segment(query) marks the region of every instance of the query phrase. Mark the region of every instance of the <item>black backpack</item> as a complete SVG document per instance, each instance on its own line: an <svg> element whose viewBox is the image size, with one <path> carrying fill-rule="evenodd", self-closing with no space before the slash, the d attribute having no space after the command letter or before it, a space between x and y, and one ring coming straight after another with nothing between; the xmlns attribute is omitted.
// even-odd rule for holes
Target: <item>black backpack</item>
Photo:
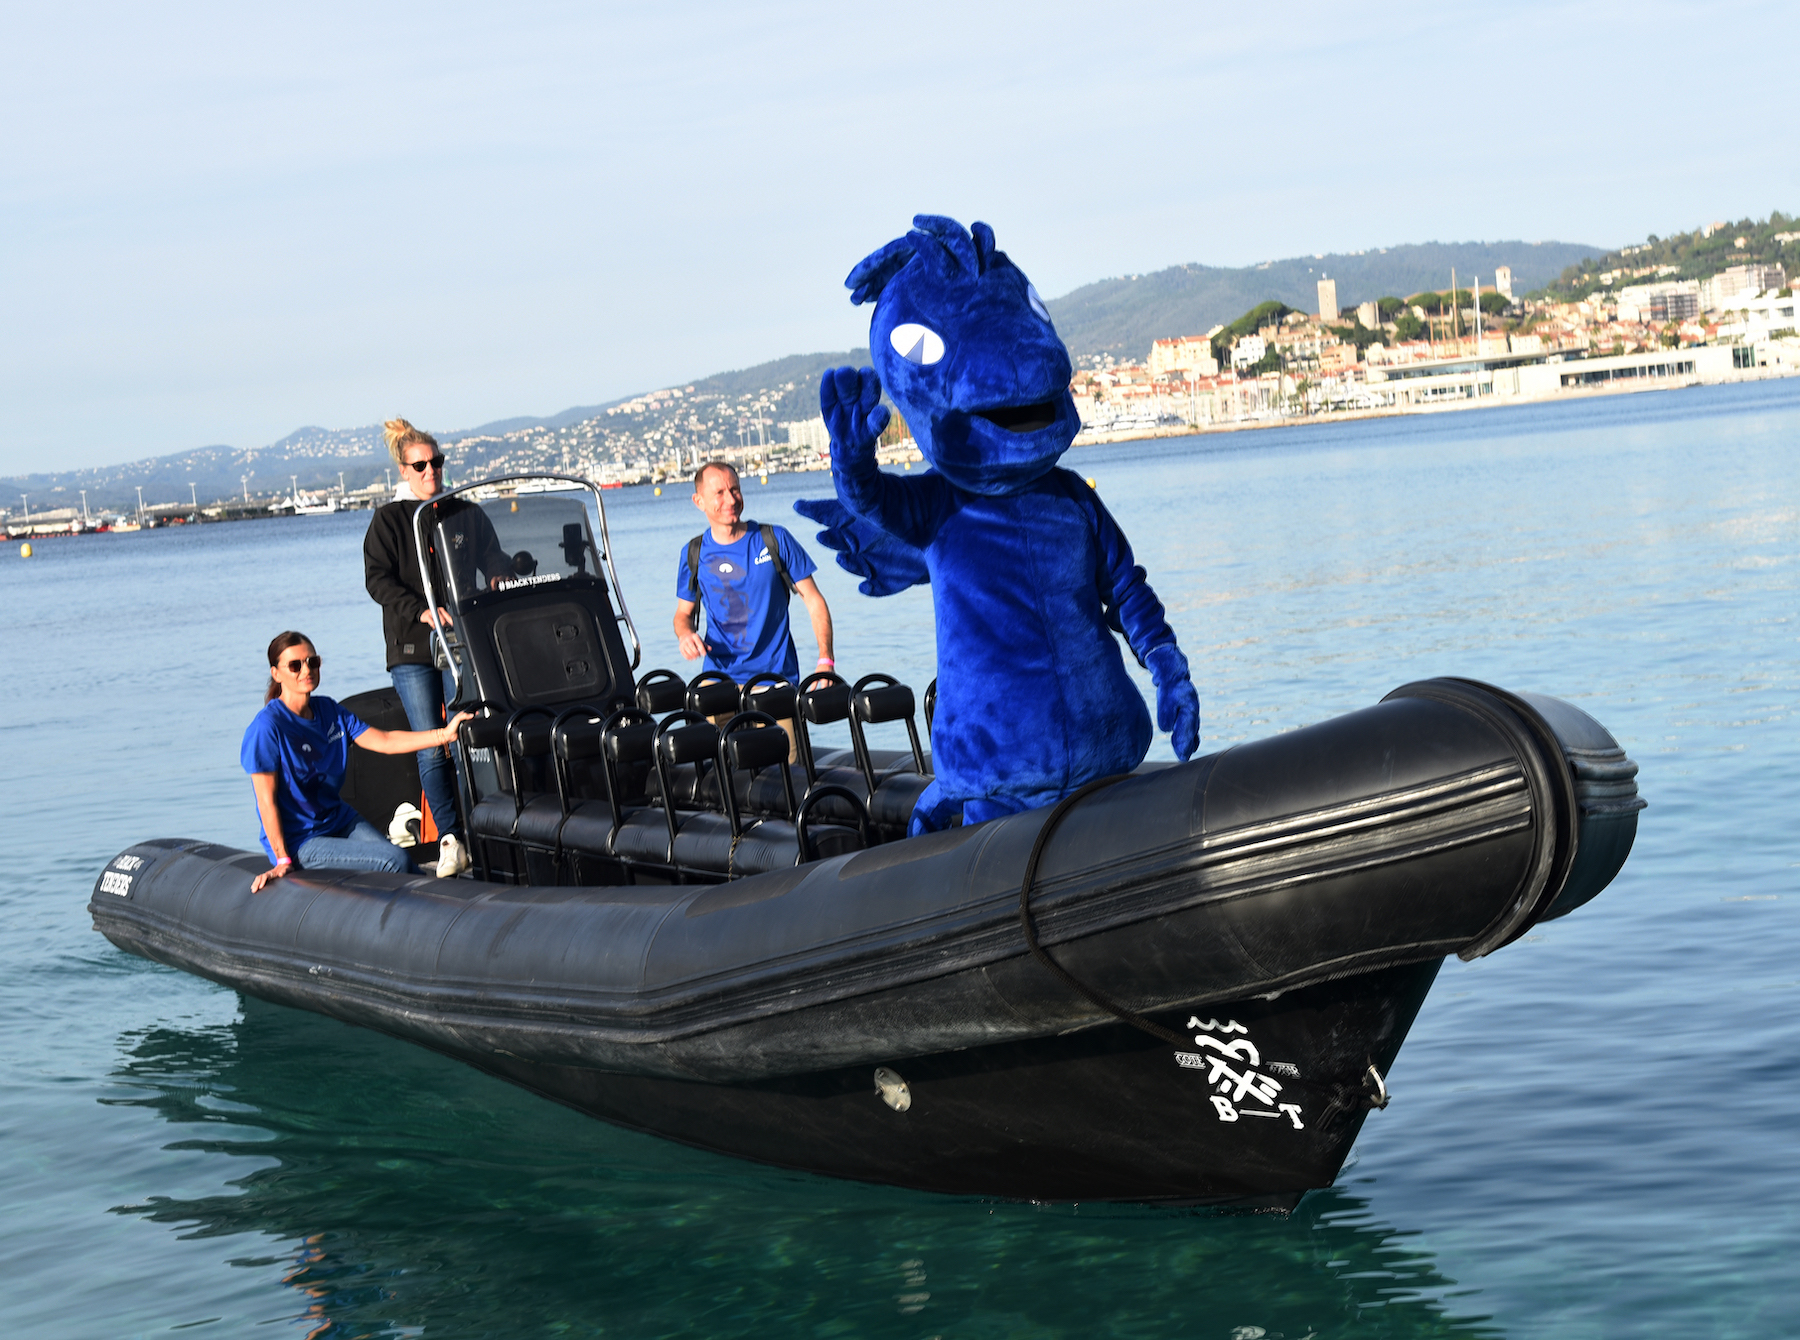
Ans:
<svg viewBox="0 0 1800 1340"><path fill-rule="evenodd" d="M781 555L773 526L768 524L750 523L759 531L768 554L789 596L797 594L797 586L790 574ZM687 550L687 562L689 577L689 601L699 603L698 561L706 531L690 539Z"/></svg>

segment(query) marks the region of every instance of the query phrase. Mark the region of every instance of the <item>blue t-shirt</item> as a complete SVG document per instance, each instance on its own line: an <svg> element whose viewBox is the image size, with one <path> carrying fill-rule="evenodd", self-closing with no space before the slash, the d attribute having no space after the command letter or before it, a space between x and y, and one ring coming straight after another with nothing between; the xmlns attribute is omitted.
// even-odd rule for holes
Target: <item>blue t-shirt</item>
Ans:
<svg viewBox="0 0 1800 1340"><path fill-rule="evenodd" d="M309 699L313 720L298 717L277 698L267 703L246 729L241 748L241 763L246 773L272 773L276 780L276 801L289 856L309 837L337 835L352 826L361 816L338 795L346 772L350 742L370 728L331 698L315 694ZM275 856L266 832L261 840L271 859Z"/></svg>
<svg viewBox="0 0 1800 1340"><path fill-rule="evenodd" d="M790 631L788 615L789 595L766 549L757 523L745 522L747 533L733 544L717 544L709 528L703 535L699 558L700 603L706 615L703 639L708 651L702 668L719 671L740 682L757 673L772 672L795 678L799 662ZM773 529L781 557L796 584L816 572L816 564L786 529L776 524ZM677 599L686 601L694 599L688 570L688 546L683 546L678 560Z"/></svg>

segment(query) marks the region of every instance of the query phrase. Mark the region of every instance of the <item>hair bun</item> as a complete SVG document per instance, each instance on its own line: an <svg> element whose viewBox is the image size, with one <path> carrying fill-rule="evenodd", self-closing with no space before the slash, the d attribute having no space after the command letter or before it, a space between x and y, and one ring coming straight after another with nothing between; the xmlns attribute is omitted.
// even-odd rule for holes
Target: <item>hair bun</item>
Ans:
<svg viewBox="0 0 1800 1340"><path fill-rule="evenodd" d="M416 434L418 430L405 418L394 418L384 422L383 431L386 445L391 452L407 438Z"/></svg>
<svg viewBox="0 0 1800 1340"><path fill-rule="evenodd" d="M414 426L403 417L384 421L383 432L387 449L396 463L403 463L403 453L406 446L413 443L422 443L436 451L439 445L435 437Z"/></svg>

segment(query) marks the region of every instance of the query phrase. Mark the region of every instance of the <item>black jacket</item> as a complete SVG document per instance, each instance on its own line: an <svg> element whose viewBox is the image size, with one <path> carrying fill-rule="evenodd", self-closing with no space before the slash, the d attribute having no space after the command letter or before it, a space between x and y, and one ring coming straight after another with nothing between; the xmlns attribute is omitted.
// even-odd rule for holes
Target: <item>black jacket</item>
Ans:
<svg viewBox="0 0 1800 1340"><path fill-rule="evenodd" d="M388 666L433 663L431 627L419 619L426 606L413 527L417 500L403 499L378 507L373 516L364 543L365 585L371 597L382 606ZM511 572L511 556L502 548L484 510L463 498L452 498L434 507L427 521L427 546L435 544L435 527L450 526L455 541L453 561L460 589L471 589L478 570L490 577ZM441 566L433 566L440 602L450 601Z"/></svg>
<svg viewBox="0 0 1800 1340"><path fill-rule="evenodd" d="M419 620L426 606L412 524L415 501L393 501L375 510L364 542L365 586L370 596L382 606L388 669L401 664L432 665L431 627Z"/></svg>

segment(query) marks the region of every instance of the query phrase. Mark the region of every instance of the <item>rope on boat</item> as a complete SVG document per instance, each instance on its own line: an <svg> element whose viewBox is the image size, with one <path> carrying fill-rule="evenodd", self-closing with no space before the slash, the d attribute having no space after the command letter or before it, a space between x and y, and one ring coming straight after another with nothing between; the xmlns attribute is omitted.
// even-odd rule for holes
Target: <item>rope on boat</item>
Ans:
<svg viewBox="0 0 1800 1340"><path fill-rule="evenodd" d="M1089 795L1125 779L1130 774L1116 774L1089 782L1061 800L1051 811L1036 839L1025 868L1020 894L1020 920L1027 944L1033 956L1059 979L1095 1006L1125 1023L1160 1040L1185 1048L1189 1039L1120 1006L1076 978L1049 956L1038 940L1030 914L1030 898L1040 859L1052 835L1067 812Z"/></svg>

